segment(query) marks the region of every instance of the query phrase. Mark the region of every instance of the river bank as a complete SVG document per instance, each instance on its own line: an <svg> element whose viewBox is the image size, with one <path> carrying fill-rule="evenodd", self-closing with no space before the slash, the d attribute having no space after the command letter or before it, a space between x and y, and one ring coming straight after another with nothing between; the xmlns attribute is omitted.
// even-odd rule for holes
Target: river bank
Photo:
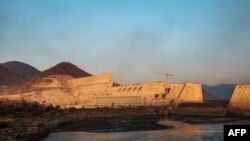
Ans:
<svg viewBox="0 0 250 141"><path fill-rule="evenodd" d="M160 112L152 108L139 107L119 108L108 108L86 109L61 109L49 106L38 105L37 103L28 103L24 101L20 102L16 101L6 101L0 104L0 140L16 140L23 141L36 140L46 136L52 131L60 128L56 128L69 123L83 123L83 127L87 127L90 129L96 129L97 126L103 125L103 128L115 125L121 127L124 125L124 127L130 127L131 124L135 124L138 126L132 128L143 128L146 126L141 126L146 123L157 122L161 116ZM164 127L157 126L157 128L162 128ZM129 128L128 128L128 130L134 130ZM108 123L106 124L100 124L102 123Z"/></svg>
<svg viewBox="0 0 250 141"><path fill-rule="evenodd" d="M121 132L136 131L140 131L159 130L172 128L169 126L164 126L157 123L160 119L160 117L155 115L148 115L146 116L136 116L116 117L109 118L105 117L101 117L90 119L79 121L63 123L53 130L52 132L61 132L76 131L80 131L98 133L108 133Z"/></svg>
<svg viewBox="0 0 250 141"><path fill-rule="evenodd" d="M11 140L26 141L35 140L46 137L49 133L62 132L77 132L108 133L134 131L144 131L163 130L176 128L170 124L159 124L158 122L168 113L166 107L137 107L115 108L78 109L61 109L56 107L40 105L36 103L28 103L24 101L16 102L5 101L5 103L0 103L0 140ZM225 118L226 105L197 105L189 104L187 105L181 105L173 118L173 120L194 125L207 124L217 124L234 122L238 120L234 118Z"/></svg>

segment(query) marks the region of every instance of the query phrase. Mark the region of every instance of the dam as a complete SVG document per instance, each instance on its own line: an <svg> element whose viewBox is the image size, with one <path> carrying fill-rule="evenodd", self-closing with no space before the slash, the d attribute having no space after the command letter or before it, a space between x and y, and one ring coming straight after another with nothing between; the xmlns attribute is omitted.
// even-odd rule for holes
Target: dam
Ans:
<svg viewBox="0 0 250 141"><path fill-rule="evenodd" d="M231 114L237 116L241 116L250 117L250 106L249 108L250 102L250 85L237 85L235 88L230 101L228 110L229 114Z"/></svg>
<svg viewBox="0 0 250 141"><path fill-rule="evenodd" d="M174 104L177 105L180 103L202 103L203 101L202 91L201 84L188 83L178 84L172 84L170 85L164 82L146 83L135 84L127 85L122 85L116 86L113 80L113 76L111 73L102 74L86 77L78 78L74 78L67 76L57 75L53 75L45 78L40 82L33 85L25 92L21 93L8 95L4 95L0 96L0 100L1 99L23 100L37 102L41 104L49 105L58 106L62 108L68 108L72 107L77 108L86 108L109 107L115 107L138 106L166 106Z"/></svg>

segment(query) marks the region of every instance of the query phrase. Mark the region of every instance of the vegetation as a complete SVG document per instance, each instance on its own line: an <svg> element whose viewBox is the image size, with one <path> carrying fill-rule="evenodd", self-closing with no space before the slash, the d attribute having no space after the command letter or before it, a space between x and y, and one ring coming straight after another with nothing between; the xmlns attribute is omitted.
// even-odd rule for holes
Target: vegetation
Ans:
<svg viewBox="0 0 250 141"><path fill-rule="evenodd" d="M0 101L0 117L6 116L23 117L35 117L40 116L46 113L57 113L60 111L59 107L54 107L51 105L42 105L36 102L28 102L23 100L21 101L17 101L9 100L5 99Z"/></svg>

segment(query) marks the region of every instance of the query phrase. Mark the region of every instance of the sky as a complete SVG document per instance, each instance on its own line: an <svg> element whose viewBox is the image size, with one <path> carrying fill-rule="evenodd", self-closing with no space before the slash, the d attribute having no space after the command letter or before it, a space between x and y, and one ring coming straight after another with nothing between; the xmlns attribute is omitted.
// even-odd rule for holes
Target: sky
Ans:
<svg viewBox="0 0 250 141"><path fill-rule="evenodd" d="M243 84L250 83L250 0L244 0L131 0L0 0L0 63L16 60L30 64L40 70L44 70L53 66L62 61L71 62L84 70L93 74L99 74L110 72L114 74L115 81L124 84L143 82L165 81L165 76L152 73L152 71L172 73L174 76L169 80L173 83L191 82L211 85L215 85L225 83L230 84Z"/></svg>

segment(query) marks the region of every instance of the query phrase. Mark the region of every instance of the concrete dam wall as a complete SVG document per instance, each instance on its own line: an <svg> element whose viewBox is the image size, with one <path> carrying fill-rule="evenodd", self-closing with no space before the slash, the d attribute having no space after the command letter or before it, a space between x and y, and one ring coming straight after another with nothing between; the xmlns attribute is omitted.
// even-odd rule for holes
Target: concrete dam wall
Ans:
<svg viewBox="0 0 250 141"><path fill-rule="evenodd" d="M171 84L170 90L169 93L157 94L155 98L154 105L162 106L163 105L170 105L173 103L202 103L203 101L202 91L201 84L186 83L184 84Z"/></svg>
<svg viewBox="0 0 250 141"><path fill-rule="evenodd" d="M153 83L137 84L131 85L113 86L113 75L109 73L99 75L74 79L67 76L51 76L44 78L44 82L39 83L34 85L31 92L22 93L18 94L0 96L0 99L11 99L20 100L35 101L42 104L51 104L54 106L59 106L63 108L75 107L76 108L83 108L81 107L89 108L118 106L157 106L170 105L174 103L202 103L203 101L201 86L200 84L187 83L183 84L171 84L170 89L165 82Z"/></svg>
<svg viewBox="0 0 250 141"><path fill-rule="evenodd" d="M229 114L245 116L250 117L250 85L237 85L234 90L233 94L230 101L228 111L229 109Z"/></svg>

